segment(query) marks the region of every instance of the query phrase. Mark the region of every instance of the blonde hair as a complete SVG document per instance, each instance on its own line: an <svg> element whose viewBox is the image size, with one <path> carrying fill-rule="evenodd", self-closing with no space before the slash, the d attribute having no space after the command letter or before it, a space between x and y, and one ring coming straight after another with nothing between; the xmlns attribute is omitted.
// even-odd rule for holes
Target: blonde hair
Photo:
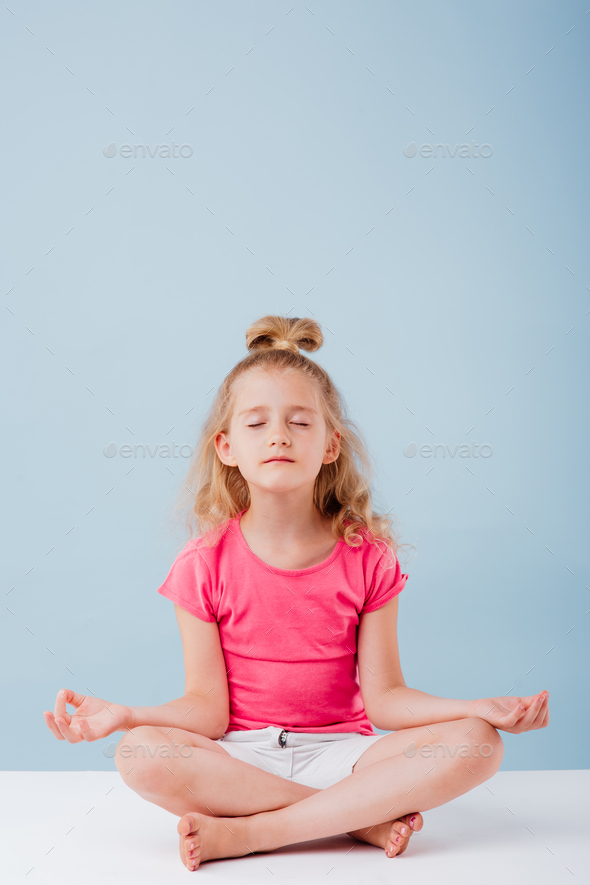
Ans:
<svg viewBox="0 0 590 885"><path fill-rule="evenodd" d="M254 322L247 330L246 339L249 354L234 366L222 382L202 427L200 437L193 453L184 485L178 495L174 510L177 515L186 514L185 525L190 538L207 533L214 544L218 537L216 529L251 505L249 488L238 467L225 465L218 457L214 442L220 432L228 433L238 388L254 370L300 373L315 385L329 434L336 430L341 434L339 455L336 461L322 464L315 483L312 499L320 514L331 519L333 532L350 546L362 545L364 534L370 542L382 541L396 554L401 545L392 529L392 518L373 511L370 487L372 472L371 458L361 430L347 415L344 400L326 371L314 361L300 353L300 349L315 352L323 345L323 335L317 322L308 318L296 318L268 315Z"/></svg>

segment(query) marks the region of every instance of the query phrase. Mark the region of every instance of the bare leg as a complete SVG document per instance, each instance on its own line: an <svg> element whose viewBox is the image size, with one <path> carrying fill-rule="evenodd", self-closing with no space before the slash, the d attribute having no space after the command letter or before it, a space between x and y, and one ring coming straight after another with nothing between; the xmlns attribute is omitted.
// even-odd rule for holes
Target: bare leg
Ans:
<svg viewBox="0 0 590 885"><path fill-rule="evenodd" d="M234 758L217 742L185 730L142 726L123 736L116 751L115 762L126 784L143 798L179 816L195 811L212 816L237 817L283 808L321 791L315 788L290 781ZM378 826L350 832L349 836L400 855L407 847L411 834L422 829L423 819L418 811L399 820L392 814L382 820ZM372 745L356 763L355 769L369 763L366 758L371 751L370 761L386 757L397 750L388 746L389 735ZM188 860L182 843L180 853L184 863Z"/></svg>
<svg viewBox="0 0 590 885"><path fill-rule="evenodd" d="M405 729L386 736L393 748L398 740L397 754L368 764L332 786L286 807L245 817L226 819L195 813L186 814L178 824L178 833L186 839L187 853L193 851L194 869L203 861L220 857L242 856L249 853L271 851L283 846L377 825L393 813L398 817L416 809L427 810L441 805L483 783L497 771L503 755L503 743L496 729L478 717L434 724L428 729ZM487 755L471 752L468 758L456 751L438 758L426 758L418 752L409 758L402 750L412 739L419 748L424 744L449 745L451 749L467 744L488 745Z"/></svg>
<svg viewBox="0 0 590 885"><path fill-rule="evenodd" d="M180 817L190 811L226 817L243 816L284 807L314 794L320 790L285 779L231 756L219 743L185 730L142 726L123 736L117 748L114 761L126 784L145 799ZM121 756L121 749L126 745L131 748L129 756ZM170 755L159 756L163 747L170 747ZM182 757L177 746L182 748Z"/></svg>

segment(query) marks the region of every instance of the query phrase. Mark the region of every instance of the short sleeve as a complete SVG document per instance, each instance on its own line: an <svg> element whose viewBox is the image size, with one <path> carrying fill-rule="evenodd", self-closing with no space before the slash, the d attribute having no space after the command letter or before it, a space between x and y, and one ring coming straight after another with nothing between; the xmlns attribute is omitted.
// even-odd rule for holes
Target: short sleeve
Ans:
<svg viewBox="0 0 590 885"><path fill-rule="evenodd" d="M408 578L408 574L402 574L400 565L397 556L388 547L379 558L372 573L366 593L365 600L361 613L376 611L402 591Z"/></svg>
<svg viewBox="0 0 590 885"><path fill-rule="evenodd" d="M194 545L180 552L163 583L156 591L171 600L201 620L209 622L216 621L212 598L212 585L210 573L208 566L198 549Z"/></svg>

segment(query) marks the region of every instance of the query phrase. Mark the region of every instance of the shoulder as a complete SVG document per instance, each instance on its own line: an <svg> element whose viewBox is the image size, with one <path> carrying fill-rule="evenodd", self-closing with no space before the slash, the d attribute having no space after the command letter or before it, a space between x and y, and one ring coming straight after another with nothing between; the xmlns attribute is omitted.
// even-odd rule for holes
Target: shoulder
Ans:
<svg viewBox="0 0 590 885"><path fill-rule="evenodd" d="M362 582L364 586L364 601L361 609L362 613L375 611L403 590L408 576L403 574L396 553L385 538L378 536L374 536L366 529L362 534L362 542L357 548L358 562L362 570Z"/></svg>
<svg viewBox="0 0 590 885"><path fill-rule="evenodd" d="M356 551L365 571L372 571L378 568L390 568L398 566L397 556L390 544L385 538L378 536L374 537L368 529L361 527L358 532L362 542L351 545L345 542L345 546L348 547L349 552Z"/></svg>
<svg viewBox="0 0 590 885"><path fill-rule="evenodd" d="M176 555L175 563L203 561L211 568L219 559L231 542L231 519L221 525L189 540Z"/></svg>

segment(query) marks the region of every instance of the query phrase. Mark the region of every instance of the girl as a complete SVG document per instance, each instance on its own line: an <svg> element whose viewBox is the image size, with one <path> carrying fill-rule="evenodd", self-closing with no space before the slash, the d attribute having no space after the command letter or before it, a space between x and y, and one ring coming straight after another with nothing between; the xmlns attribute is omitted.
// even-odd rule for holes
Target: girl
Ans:
<svg viewBox="0 0 590 885"><path fill-rule="evenodd" d="M462 701L436 697L406 686L400 666L397 639L398 598L409 576L401 572L390 518L374 513L369 489L370 461L364 444L327 372L298 350L317 351L324 339L314 320L268 316L251 325L247 333L248 355L226 376L205 423L186 484L191 503L187 523L193 536L179 554L158 592L173 601L183 644L186 678L184 696L158 707L123 707L67 690L59 691L54 713L44 713L47 724L58 740L92 741L123 730L115 761L124 781L141 796L179 816L180 855L190 871L206 860L274 850L280 846L343 833L383 848L388 857L399 856L423 824L421 812L443 804L488 780L499 768L504 748L498 729L517 734L549 723L548 692L526 698L502 697Z"/></svg>

